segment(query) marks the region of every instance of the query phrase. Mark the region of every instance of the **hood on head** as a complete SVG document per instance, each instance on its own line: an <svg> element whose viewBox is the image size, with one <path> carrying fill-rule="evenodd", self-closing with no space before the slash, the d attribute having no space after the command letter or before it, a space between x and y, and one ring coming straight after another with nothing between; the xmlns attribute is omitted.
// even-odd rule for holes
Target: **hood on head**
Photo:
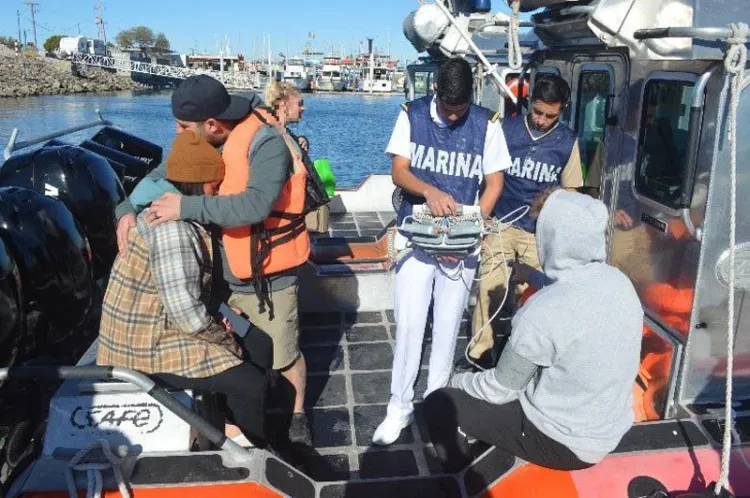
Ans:
<svg viewBox="0 0 750 498"><path fill-rule="evenodd" d="M545 202L537 221L536 239L539 258L545 274L557 281L565 271L576 269L591 263L606 261L606 231L608 223L608 212L604 203L586 195L561 189L552 193Z"/></svg>

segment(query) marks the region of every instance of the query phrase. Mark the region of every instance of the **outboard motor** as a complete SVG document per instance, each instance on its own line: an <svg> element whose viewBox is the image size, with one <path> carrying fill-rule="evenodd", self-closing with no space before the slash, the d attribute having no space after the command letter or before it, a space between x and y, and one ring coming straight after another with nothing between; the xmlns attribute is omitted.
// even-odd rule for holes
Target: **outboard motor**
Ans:
<svg viewBox="0 0 750 498"><path fill-rule="evenodd" d="M82 142L80 146L103 156L117 173L128 195L132 192L138 182L142 179L162 161L162 147L111 127L105 127L96 134L92 139Z"/></svg>
<svg viewBox="0 0 750 498"><path fill-rule="evenodd" d="M96 279L107 276L118 250L116 239L115 207L126 198L125 192L116 174L105 159L97 154L76 146L51 146L27 153L13 156L3 165L0 174L0 186L16 186L28 188L63 202L81 225L92 249L94 275Z"/></svg>
<svg viewBox="0 0 750 498"><path fill-rule="evenodd" d="M0 238L0 368L9 367L15 363L24 334L23 312L20 275L15 262L4 242ZM0 387L4 383L0 382Z"/></svg>
<svg viewBox="0 0 750 498"><path fill-rule="evenodd" d="M112 127L107 126L101 129L91 140L91 141L113 150L130 156L146 165L144 170L143 177L162 162L163 149L158 145ZM131 163L122 163L129 167ZM110 157L104 153L105 157ZM133 167L135 172L137 168Z"/></svg>
<svg viewBox="0 0 750 498"><path fill-rule="evenodd" d="M91 140L86 140L79 145L84 148L100 155L105 158L116 173L122 184L127 195L131 193L139 181L150 171L147 164L134 157L114 149L109 148Z"/></svg>
<svg viewBox="0 0 750 498"><path fill-rule="evenodd" d="M37 331L28 322L30 338L37 345L48 347L66 340L83 321L92 303L94 284L92 277L90 251L83 230L66 206L61 202L27 189L16 187L0 188L0 237L17 265L24 291L22 300L29 317L34 312L41 320Z"/></svg>

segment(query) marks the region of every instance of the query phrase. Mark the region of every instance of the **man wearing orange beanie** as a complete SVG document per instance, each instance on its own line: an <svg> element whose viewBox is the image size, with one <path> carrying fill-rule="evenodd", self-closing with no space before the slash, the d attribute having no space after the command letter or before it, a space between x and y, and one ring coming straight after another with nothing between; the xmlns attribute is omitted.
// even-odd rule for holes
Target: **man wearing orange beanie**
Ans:
<svg viewBox="0 0 750 498"><path fill-rule="evenodd" d="M136 226L129 231L128 252L120 253L115 260L103 304L97 364L134 369L149 374L154 380L168 388L189 389L225 395L229 420L236 424L251 443L257 446L265 446L264 415L265 407L266 373L262 368L243 360L242 350L234 334L211 315L208 300L211 290L214 247L210 231L204 226L190 221L170 221L154 227L147 222L148 210L138 216ZM224 164L220 153L195 132L186 129L173 143L173 149L166 162L166 180L172 188L184 196L215 195L224 176ZM267 348L270 356L271 343L268 339Z"/></svg>

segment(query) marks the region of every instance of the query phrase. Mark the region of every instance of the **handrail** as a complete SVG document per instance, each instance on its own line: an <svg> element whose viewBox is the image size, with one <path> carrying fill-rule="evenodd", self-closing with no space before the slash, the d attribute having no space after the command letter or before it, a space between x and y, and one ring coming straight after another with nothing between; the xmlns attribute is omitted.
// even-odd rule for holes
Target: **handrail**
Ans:
<svg viewBox="0 0 750 498"><path fill-rule="evenodd" d="M481 32L489 27L510 27L510 19L499 19L497 20L489 21L482 24L476 28L476 32ZM531 28L535 26L533 22L527 21L519 21L518 26L526 28L526 27Z"/></svg>
<svg viewBox="0 0 750 498"><path fill-rule="evenodd" d="M690 214L690 209L697 167L698 156L705 101L705 91L708 83L713 74L713 68L700 76L693 89L693 93L689 121L689 134L688 147L686 153L686 171L681 184L681 196L680 201L681 217L689 233L699 242L702 238L702 230L694 226Z"/></svg>
<svg viewBox="0 0 750 498"><path fill-rule="evenodd" d="M3 152L3 163L9 159L14 151L29 147L43 142L79 131L99 126L112 126L113 122L104 119L99 109L95 109L99 119L96 121L43 135L29 140L18 142L16 141L18 136L19 129L14 127L9 141Z"/></svg>
<svg viewBox="0 0 750 498"><path fill-rule="evenodd" d="M732 36L732 29L724 27L664 27L662 28L649 28L636 30L633 35L636 40L641 40L667 38L686 38L712 40L724 40Z"/></svg>
<svg viewBox="0 0 750 498"><path fill-rule="evenodd" d="M250 453L206 421L193 411L185 406L164 389L156 385L154 381L145 375L133 370L116 367L94 366L61 366L59 367L16 367L0 369L0 381L9 380L17 380L52 381L73 379L78 380L97 380L102 381L117 380L135 385L143 390L162 405L223 450L240 457L247 457Z"/></svg>

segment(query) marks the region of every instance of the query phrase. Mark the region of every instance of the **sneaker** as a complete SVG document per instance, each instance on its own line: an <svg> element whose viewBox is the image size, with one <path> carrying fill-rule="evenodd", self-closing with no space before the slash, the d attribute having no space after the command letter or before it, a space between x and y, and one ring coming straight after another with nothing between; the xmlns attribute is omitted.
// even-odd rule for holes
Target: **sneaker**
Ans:
<svg viewBox="0 0 750 498"><path fill-rule="evenodd" d="M308 420L304 413L294 413L292 419L288 434L289 440L292 443L299 444L303 444L307 446L312 446L313 442L312 434Z"/></svg>
<svg viewBox="0 0 750 498"><path fill-rule="evenodd" d="M387 410L387 414L385 419L377 428L373 436L373 444L382 446L386 446L392 444L399 438L401 431L412 423L413 419L413 411L400 409L389 403Z"/></svg>
<svg viewBox="0 0 750 498"><path fill-rule="evenodd" d="M236 443L240 446L244 448L253 448L254 446L246 437L244 434L239 434L239 435L232 437L231 440Z"/></svg>

